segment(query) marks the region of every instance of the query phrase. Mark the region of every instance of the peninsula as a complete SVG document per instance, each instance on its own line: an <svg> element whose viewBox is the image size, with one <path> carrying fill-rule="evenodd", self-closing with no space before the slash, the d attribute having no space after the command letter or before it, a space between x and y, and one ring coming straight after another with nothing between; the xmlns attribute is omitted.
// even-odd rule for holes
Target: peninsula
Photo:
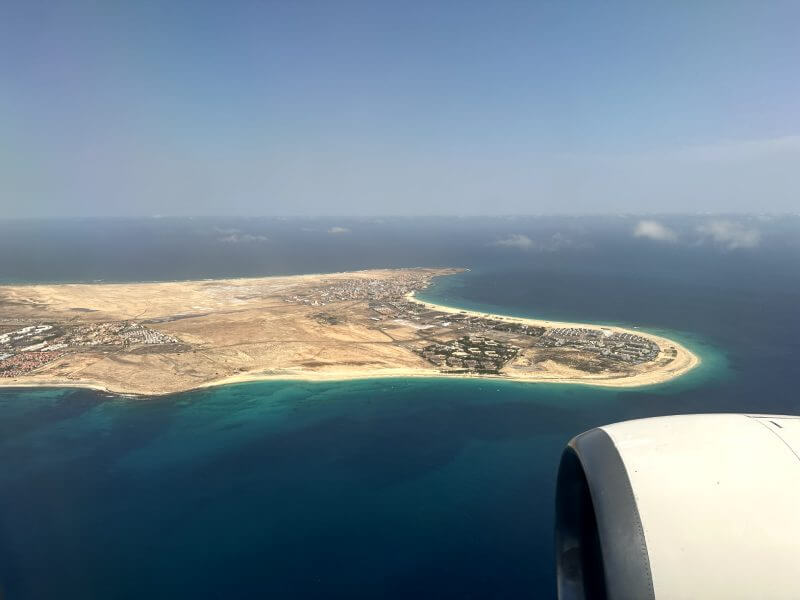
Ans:
<svg viewBox="0 0 800 600"><path fill-rule="evenodd" d="M624 387L659 383L681 375L698 364L698 358L680 344L666 338L623 328L516 318L468 311L418 301L413 294L426 288L434 278L454 274L462 269L414 268L296 276L151 283L22 285L0 287L0 386L80 386L133 395L157 395L234 382L274 379L332 380L373 377L447 376L501 378L525 381L576 383Z"/></svg>

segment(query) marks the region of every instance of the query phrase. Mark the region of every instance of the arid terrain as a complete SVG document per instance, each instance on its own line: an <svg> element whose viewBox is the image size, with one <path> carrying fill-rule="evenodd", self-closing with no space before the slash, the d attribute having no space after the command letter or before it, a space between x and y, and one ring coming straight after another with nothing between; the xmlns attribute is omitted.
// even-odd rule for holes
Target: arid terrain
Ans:
<svg viewBox="0 0 800 600"><path fill-rule="evenodd" d="M426 269L422 268L263 278L150 283L0 286L0 386L69 385L92 387L122 394L155 395L238 381L270 379L337 379L384 376L463 376L620 386L646 385L672 379L697 365L697 357L676 342L657 336L619 328L514 318L469 312L416 301L413 294L427 287L433 278L457 273L460 269Z"/></svg>

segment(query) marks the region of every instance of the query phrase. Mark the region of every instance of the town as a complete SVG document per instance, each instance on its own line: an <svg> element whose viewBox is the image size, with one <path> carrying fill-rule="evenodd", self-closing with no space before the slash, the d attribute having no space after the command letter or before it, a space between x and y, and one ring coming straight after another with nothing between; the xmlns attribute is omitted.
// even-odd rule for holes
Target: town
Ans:
<svg viewBox="0 0 800 600"><path fill-rule="evenodd" d="M443 372L453 373L501 374L502 369L527 350L536 350L537 363L552 358L568 361L571 356L590 357L596 369L622 367L656 360L660 351L660 346L643 336L615 332L608 328L572 327L548 328L465 312L446 312L430 308L412 298L413 294L428 286L433 278L426 274L410 271L395 279L351 279L324 284L302 295L286 296L284 301L315 306L331 305L329 310L313 315L320 324L335 325L347 322L348 314L333 309L339 303L368 302L371 327L380 330L392 339L397 327L411 327L421 342L409 345L412 351Z"/></svg>
<svg viewBox="0 0 800 600"><path fill-rule="evenodd" d="M110 351L126 350L141 346L179 344L179 340L135 322L127 321L76 324L64 323L50 323L29 325L0 334L0 377L16 377L27 374L62 357L71 350L77 350L89 348Z"/></svg>
<svg viewBox="0 0 800 600"><path fill-rule="evenodd" d="M387 300L401 298L410 292L423 289L429 285L434 275L422 270L406 270L398 273L393 277L386 279L358 278L348 279L337 279L330 283L317 286L303 294L287 296L283 299L288 302L316 306L322 306L332 303L347 301L376 300Z"/></svg>

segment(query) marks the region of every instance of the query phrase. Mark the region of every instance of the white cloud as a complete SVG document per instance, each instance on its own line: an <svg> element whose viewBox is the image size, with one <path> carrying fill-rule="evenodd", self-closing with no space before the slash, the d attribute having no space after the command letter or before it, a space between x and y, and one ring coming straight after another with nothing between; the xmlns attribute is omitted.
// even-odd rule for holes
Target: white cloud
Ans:
<svg viewBox="0 0 800 600"><path fill-rule="evenodd" d="M345 234L350 233L351 230L348 228L337 226L335 226L328 229L328 233L331 234Z"/></svg>
<svg viewBox="0 0 800 600"><path fill-rule="evenodd" d="M534 246L534 242L528 236L520 234L512 234L505 238L497 241L492 244L496 246L517 248L526 250L530 249Z"/></svg>
<svg viewBox="0 0 800 600"><path fill-rule="evenodd" d="M759 245L761 236L760 231L756 229L746 227L742 224L726 220L715 220L698 227L697 231L702 235L709 238L714 242L723 247L730 250L738 248L752 248Z"/></svg>
<svg viewBox="0 0 800 600"><path fill-rule="evenodd" d="M669 242L673 242L677 241L677 234L671 229L654 220L641 220L636 226L633 233L635 237L641 237L659 241Z"/></svg>
<svg viewBox="0 0 800 600"><path fill-rule="evenodd" d="M590 245L585 242L576 241L559 231L548 237L533 239L526 235L522 234L510 234L506 237L498 240L488 245L494 246L514 248L525 250L544 252L555 252L566 249L580 249L590 247Z"/></svg>
<svg viewBox="0 0 800 600"><path fill-rule="evenodd" d="M261 235L255 235L243 233L234 230L227 235L218 238L219 242L231 244L246 243L258 243L267 241L268 237Z"/></svg>

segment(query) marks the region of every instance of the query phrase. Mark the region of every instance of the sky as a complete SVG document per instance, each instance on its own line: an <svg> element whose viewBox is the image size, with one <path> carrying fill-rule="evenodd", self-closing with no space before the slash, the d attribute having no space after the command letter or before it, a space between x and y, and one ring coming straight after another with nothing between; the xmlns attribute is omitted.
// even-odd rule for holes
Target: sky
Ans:
<svg viewBox="0 0 800 600"><path fill-rule="evenodd" d="M800 2L696 2L348 1L214 2L6 0L0 4L0 217L203 215L417 215L800 212Z"/></svg>

